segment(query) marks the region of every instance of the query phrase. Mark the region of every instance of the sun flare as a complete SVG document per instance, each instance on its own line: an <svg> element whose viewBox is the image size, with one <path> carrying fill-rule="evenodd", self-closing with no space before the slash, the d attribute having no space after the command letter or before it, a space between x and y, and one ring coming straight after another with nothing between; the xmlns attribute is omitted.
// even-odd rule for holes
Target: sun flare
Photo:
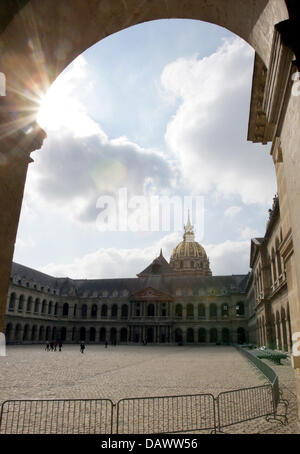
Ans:
<svg viewBox="0 0 300 454"><path fill-rule="evenodd" d="M86 82L87 75L85 71L86 62L82 56L76 59L68 69L54 82L40 102L40 107L37 118L38 124L48 132L53 131L60 131L67 130L73 133L77 136L86 136L98 132L99 126L88 115L81 100L79 98L78 94Z"/></svg>

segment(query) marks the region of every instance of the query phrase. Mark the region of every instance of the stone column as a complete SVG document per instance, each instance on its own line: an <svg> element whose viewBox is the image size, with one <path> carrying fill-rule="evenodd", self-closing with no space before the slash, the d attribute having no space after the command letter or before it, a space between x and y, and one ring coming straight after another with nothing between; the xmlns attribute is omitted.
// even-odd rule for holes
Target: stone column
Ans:
<svg viewBox="0 0 300 454"><path fill-rule="evenodd" d="M31 160L30 153L35 150L41 148L43 141L46 136L45 132L35 123L28 130L27 134L21 130L15 131L16 126L18 125L18 121L11 121L9 115L0 115L0 190L0 204L2 213L0 227L0 331L3 331L5 313L11 268L18 225L28 165Z"/></svg>

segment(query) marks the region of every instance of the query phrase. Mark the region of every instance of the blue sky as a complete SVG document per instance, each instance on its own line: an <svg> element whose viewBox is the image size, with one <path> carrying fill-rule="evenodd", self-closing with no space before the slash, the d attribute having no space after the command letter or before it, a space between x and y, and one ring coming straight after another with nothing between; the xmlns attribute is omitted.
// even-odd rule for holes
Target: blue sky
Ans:
<svg viewBox="0 0 300 454"><path fill-rule="evenodd" d="M99 232L96 225L97 212L96 201L101 194L115 196L121 187L126 187L130 195L203 196L205 209L203 237L195 237L207 250L214 274L246 273L249 266L250 237L264 235L268 209L276 191L275 174L268 148L246 142L254 52L248 45L225 29L213 25L191 20L163 20L138 25L108 37L86 51L65 70L49 90L38 119L49 135L42 149L32 154L35 162L29 168L14 258L18 262L54 275L78 278L132 277L157 256L161 246L167 259L182 236L182 231L160 232Z"/></svg>

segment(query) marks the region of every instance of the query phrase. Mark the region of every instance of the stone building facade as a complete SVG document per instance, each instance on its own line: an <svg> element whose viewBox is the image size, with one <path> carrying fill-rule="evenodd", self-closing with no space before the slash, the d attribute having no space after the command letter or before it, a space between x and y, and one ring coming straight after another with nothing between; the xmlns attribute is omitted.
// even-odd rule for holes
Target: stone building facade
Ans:
<svg viewBox="0 0 300 454"><path fill-rule="evenodd" d="M250 309L250 319L254 317L256 321L256 339L259 345L266 345L280 350L291 351L292 347L292 336L287 282L285 265L280 252L280 247L282 243L282 230L280 216L280 210L278 197L275 197L272 209L269 212L269 218L264 238L256 238L251 241L251 256L250 263L252 270L253 287L255 304L254 311Z"/></svg>
<svg viewBox="0 0 300 454"><path fill-rule="evenodd" d="M143 22L160 19L181 18L205 21L224 27L241 37L255 49L255 58L249 118L248 140L255 143L272 144L271 153L274 161L280 205L282 233L282 241L279 247L285 266L293 337L297 341L300 331L300 182L299 178L300 168L299 150L300 136L300 100L299 91L300 51L300 4L298 0L266 0L262 1L222 0L173 0L142 2L138 0L121 0L96 2L92 0L65 2L56 2L55 8L52 0L20 0L0 3L1 63L1 72L9 83L6 87L6 96L1 97L0 152L0 202L2 217L0 225L0 330L4 331L7 300L11 267L28 165L32 161L30 154L41 147L46 135L36 122L39 103L39 94L44 92L69 63L92 45L111 34ZM297 347L292 356L292 362L295 369L299 410L300 416L300 355ZM18 77L21 69L24 77Z"/></svg>
<svg viewBox="0 0 300 454"><path fill-rule="evenodd" d="M202 246L195 241L192 227L189 220L185 230L183 242L174 250L172 258L181 247L184 252L179 254L181 260L187 263L182 272L180 267L174 269L163 256L162 252L152 263L135 278L120 279L77 280L66 278L55 278L13 262L11 273L11 279L6 311L5 326L7 343L42 343L53 340L71 343L83 341L90 343L135 343L188 344L217 343L242 343L248 340L247 322L249 314L247 304L245 304L247 275L221 276L211 276L207 271L208 259ZM206 266L196 267L197 260L203 260ZM191 264L191 257L195 262L195 268Z"/></svg>

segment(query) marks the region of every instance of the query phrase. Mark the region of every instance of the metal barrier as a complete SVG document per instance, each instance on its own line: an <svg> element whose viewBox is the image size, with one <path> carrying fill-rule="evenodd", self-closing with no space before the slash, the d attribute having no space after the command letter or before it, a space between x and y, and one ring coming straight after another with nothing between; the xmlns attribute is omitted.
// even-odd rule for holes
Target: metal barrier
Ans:
<svg viewBox="0 0 300 454"><path fill-rule="evenodd" d="M76 399L72 400L16 400L6 401L2 404L0 414L0 434L94 434L112 434L113 414L113 404L111 400L105 399Z"/></svg>
<svg viewBox="0 0 300 454"><path fill-rule="evenodd" d="M267 420L275 419L285 425L288 423L287 413L289 404L287 400L282 398L282 393L279 387L279 381L278 377L276 373L269 365L265 363L255 355L255 353L250 350L247 350L238 346L235 347L264 375L272 387L273 407L274 405L273 418L267 415ZM281 414L278 413L278 408L280 404L283 406L283 413Z"/></svg>
<svg viewBox="0 0 300 454"><path fill-rule="evenodd" d="M244 349L238 348L264 375L270 383L261 386L239 389L220 393L216 398L211 394L203 394L121 399L116 406L116 418L114 414L115 405L110 399L36 400L13 400L4 402L1 407L0 414L0 434L23 434L27 433L36 434L67 434L72 433L81 434L144 434L183 433L207 430L215 433L223 428L254 419L266 417L267 421L275 420L287 425L287 416L288 402L282 398L277 375L273 369L250 352ZM283 405L284 412L279 415L278 410L279 405Z"/></svg>
<svg viewBox="0 0 300 454"><path fill-rule="evenodd" d="M263 386L241 389L220 393L216 399L218 411L218 428L220 432L222 428L262 417L267 417L274 416L273 390L271 385L263 385Z"/></svg>
<svg viewBox="0 0 300 454"><path fill-rule="evenodd" d="M197 395L189 395L158 397L154 397L123 399L118 402L117 407L117 434L149 434L190 432L194 431L209 430L216 431L216 424L215 401L213 394L199 394Z"/></svg>

